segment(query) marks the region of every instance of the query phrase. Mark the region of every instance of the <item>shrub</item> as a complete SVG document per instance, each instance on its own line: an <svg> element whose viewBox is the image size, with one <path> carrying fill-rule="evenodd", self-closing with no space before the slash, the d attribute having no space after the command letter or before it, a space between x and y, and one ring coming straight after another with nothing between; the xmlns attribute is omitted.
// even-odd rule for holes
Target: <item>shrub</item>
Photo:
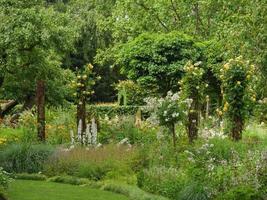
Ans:
<svg viewBox="0 0 267 200"><path fill-rule="evenodd" d="M181 191L180 191L179 195L176 196L176 199L183 200L206 200L210 199L208 195L208 192L205 190L204 185L203 183L191 182L193 183L188 183L188 185Z"/></svg>
<svg viewBox="0 0 267 200"><path fill-rule="evenodd" d="M255 190L255 188L248 185L240 185L231 189L225 193L221 194L216 200L251 200L263 200L263 198L259 192L260 191Z"/></svg>
<svg viewBox="0 0 267 200"><path fill-rule="evenodd" d="M152 167L154 168L140 172L138 176L138 186L142 188L146 191L168 197L172 199L177 199L177 195L182 188L183 186L183 177L182 173L179 173L176 168L156 167Z"/></svg>
<svg viewBox="0 0 267 200"><path fill-rule="evenodd" d="M69 176L56 176L49 179L49 181L53 182L62 183L76 185L83 185L92 183L88 180L89 179L75 177Z"/></svg>
<svg viewBox="0 0 267 200"><path fill-rule="evenodd" d="M145 94L145 90L140 87L139 85L134 82L130 80L126 80L122 81L118 81L120 82L116 85L116 89L118 92L118 104L121 105L141 105L144 103L143 100L146 95Z"/></svg>
<svg viewBox="0 0 267 200"><path fill-rule="evenodd" d="M54 149L54 148L48 145L38 144L40 145L20 144L13 144L7 146L0 151L0 166L4 168L6 171L11 172L20 173L24 172L31 173L36 173L42 171L44 162L46 162L49 156L53 153Z"/></svg>
<svg viewBox="0 0 267 200"><path fill-rule="evenodd" d="M8 173L3 170L3 168L0 168L0 200L5 200L6 198L6 190L8 186L8 185L11 180Z"/></svg>
<svg viewBox="0 0 267 200"><path fill-rule="evenodd" d="M168 200L167 198L151 194L147 193L135 186L126 185L121 183L113 182L105 182L103 187L101 188L104 190L113 192L125 195L125 196L129 197L130 200Z"/></svg>
<svg viewBox="0 0 267 200"><path fill-rule="evenodd" d="M222 86L223 102L224 103L222 111L217 111L221 114L224 114L225 120L226 118L228 128L231 135L232 139L236 140L240 140L242 137L242 132L244 128L245 120L249 114L251 102L256 102L256 96L253 92L251 85L253 85L252 78L255 71L255 65L250 65L248 61L243 60L242 56L241 56L234 59L230 59L222 68L220 77L222 82Z"/></svg>
<svg viewBox="0 0 267 200"><path fill-rule="evenodd" d="M14 176L16 179L29 180L46 180L47 178L45 175L41 174L35 174L21 173L22 174L17 174Z"/></svg>
<svg viewBox="0 0 267 200"><path fill-rule="evenodd" d="M149 127L145 127L145 125L139 128L138 129L135 125L134 117L128 116L122 116L118 117L111 118L106 117L106 118L100 120L99 142L103 144L105 144L113 142L118 142L125 138L128 138L130 143L132 144L141 143L145 143L149 140L155 139L156 134L154 130Z"/></svg>
<svg viewBox="0 0 267 200"><path fill-rule="evenodd" d="M3 168L0 168L0 187L7 189L5 188L7 188L10 181L11 180L7 172L4 171Z"/></svg>
<svg viewBox="0 0 267 200"><path fill-rule="evenodd" d="M75 112L73 108L64 109L58 108L57 109L53 108L48 108L46 114L46 133L47 137L46 139L49 144L62 144L66 143L70 141L70 130L74 130L76 129L76 125L75 120L76 122L75 116Z"/></svg>
<svg viewBox="0 0 267 200"><path fill-rule="evenodd" d="M185 119L186 115L187 106L186 102L190 102L190 100L188 101L182 101L180 97L179 93L177 93L173 94L170 90L165 98L148 98L145 100L147 104L146 108L150 113L151 111L151 115L148 120L155 124L157 124L166 127L172 135L174 148L176 147L176 136L175 127L176 123L180 122L181 123Z"/></svg>

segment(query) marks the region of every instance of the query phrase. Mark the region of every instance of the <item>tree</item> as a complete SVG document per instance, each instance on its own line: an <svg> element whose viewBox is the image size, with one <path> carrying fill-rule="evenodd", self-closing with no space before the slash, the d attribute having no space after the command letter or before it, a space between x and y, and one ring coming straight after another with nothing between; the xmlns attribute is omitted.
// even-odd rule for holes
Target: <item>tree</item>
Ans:
<svg viewBox="0 0 267 200"><path fill-rule="evenodd" d="M12 98L19 102L25 102L25 108L33 104L35 97L35 92L38 82L45 82L51 93L63 87L62 85L58 88L53 87L59 83L63 85L64 81L58 81L64 72L60 67L62 58L64 54L73 48L73 44L76 37L75 28L71 23L70 17L66 14L55 11L52 7L46 6L45 2L41 0L31 1L23 0L19 1L13 0L0 0L0 15L1 19L0 24L0 67L2 83L1 91L6 98Z"/></svg>
<svg viewBox="0 0 267 200"><path fill-rule="evenodd" d="M198 39L205 40L214 40L218 43L222 44L227 59L241 55L245 56L253 62L257 67L258 73L257 74L260 78L258 82L258 97L262 98L267 95L266 87L262 87L266 81L267 73L266 66L266 7L266 1L258 0L254 1L246 0L232 0L234 1L222 0L218 1L212 0L207 0L203 1L197 0L184 1L178 0L125 0L123 1L117 1L112 15L110 20L114 38L117 43L123 43L132 40L141 34L146 32L167 33L173 31L179 31L193 36Z"/></svg>
<svg viewBox="0 0 267 200"><path fill-rule="evenodd" d="M93 87L96 93L92 96L91 100L98 101L113 101L115 98L115 91L112 85L118 80L119 74L117 70L110 67L113 64L108 63L101 65L95 63L95 57L100 49L105 49L112 45L113 45L112 29L109 28L109 21L107 20L112 14L112 9L115 3L115 0L100 0L96 1L90 0L71 0L66 6L66 10L70 10L69 11L72 17L79 25L81 29L81 32L78 39L75 44L75 52L71 52L68 56L67 54L64 65L71 66L74 71L76 67L81 68L86 64L91 63L95 65L94 72L99 75L103 78Z"/></svg>
<svg viewBox="0 0 267 200"><path fill-rule="evenodd" d="M130 79L135 80L143 87L151 91L162 95L166 95L168 91L178 91L179 87L178 82L181 78L183 74L183 66L190 60L197 61L202 59L201 47L189 36L176 32L172 32L167 34L143 34L132 41L122 45L117 56L117 61L122 67L122 72L126 74Z"/></svg>

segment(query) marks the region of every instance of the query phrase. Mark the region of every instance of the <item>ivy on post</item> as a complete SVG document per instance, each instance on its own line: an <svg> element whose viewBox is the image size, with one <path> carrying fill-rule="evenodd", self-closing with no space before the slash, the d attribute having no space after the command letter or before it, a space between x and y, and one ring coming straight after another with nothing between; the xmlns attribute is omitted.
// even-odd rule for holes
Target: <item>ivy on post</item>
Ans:
<svg viewBox="0 0 267 200"><path fill-rule="evenodd" d="M40 141L45 141L45 82L42 80L38 80L37 83L36 93L36 97L37 115L37 127L38 137Z"/></svg>
<svg viewBox="0 0 267 200"><path fill-rule="evenodd" d="M86 104L89 99L94 92L92 88L94 86L95 82L95 75L93 72L93 64L89 64L84 67L84 68L77 72L76 80L72 82L72 86L75 90L74 94L73 94L76 100L77 109L77 113L76 117L77 121L77 129L82 129L78 131L82 132L81 133L79 142L83 145L84 144L86 129ZM99 76L98 79L100 78Z"/></svg>
<svg viewBox="0 0 267 200"><path fill-rule="evenodd" d="M252 77L255 71L255 66L250 64L249 61L246 61L240 56L234 59L231 59L221 68L220 73L221 73L220 78L222 82L223 105L222 109L217 109L218 114L223 116L226 121L228 131L229 131L233 140L237 141L242 139L242 131L243 131L246 118L249 114L251 104L256 101L256 96L253 89L253 82Z"/></svg>
<svg viewBox="0 0 267 200"><path fill-rule="evenodd" d="M185 66L184 68L185 74L183 78L180 82L182 92L184 97L191 100L192 101L189 107L187 126L188 135L189 141L191 144L198 136L198 129L200 121L199 116L200 108L200 104L202 97L203 91L205 86L204 86L202 78L204 73L204 70L200 67L201 63L202 62L198 62L194 64L190 62L188 62Z"/></svg>

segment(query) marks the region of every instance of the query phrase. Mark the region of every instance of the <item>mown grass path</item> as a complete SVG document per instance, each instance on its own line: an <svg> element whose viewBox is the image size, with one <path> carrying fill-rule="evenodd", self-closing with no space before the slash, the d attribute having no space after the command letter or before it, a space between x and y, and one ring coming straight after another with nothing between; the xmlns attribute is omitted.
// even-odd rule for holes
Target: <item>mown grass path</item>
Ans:
<svg viewBox="0 0 267 200"><path fill-rule="evenodd" d="M91 189L87 187L77 186L50 182L40 181L18 180L12 182L8 191L9 197L10 200L127 200L128 198L124 196L117 194L105 191L95 189Z"/></svg>

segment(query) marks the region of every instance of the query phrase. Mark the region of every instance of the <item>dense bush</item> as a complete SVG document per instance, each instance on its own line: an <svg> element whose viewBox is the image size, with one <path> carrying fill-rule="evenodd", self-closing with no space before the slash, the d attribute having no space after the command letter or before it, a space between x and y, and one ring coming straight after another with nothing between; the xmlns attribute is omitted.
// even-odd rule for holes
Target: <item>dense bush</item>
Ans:
<svg viewBox="0 0 267 200"><path fill-rule="evenodd" d="M122 81L118 81L120 82L116 85L116 89L118 92L118 104L121 105L141 105L144 103L143 100L146 95L144 90L137 84L134 82L130 80L126 80Z"/></svg>
<svg viewBox="0 0 267 200"><path fill-rule="evenodd" d="M149 159L145 169L140 172L138 176L138 185L145 190L153 193L162 195L176 200L185 199L210 199L221 198L221 194L225 194L229 199L261 199L262 194L266 193L266 177L265 175L267 167L266 156L266 149L260 145L255 146L254 144L243 142L236 143L228 139L215 138L207 141L198 140L193 146L183 146L183 141L179 141L177 156L173 154L168 154L166 148L162 148L164 145L159 146L157 145L152 148L145 157ZM246 183L248 187L237 188L237 186Z"/></svg>
<svg viewBox="0 0 267 200"><path fill-rule="evenodd" d="M176 199L177 195L183 187L183 181L184 181L181 173L178 173L176 168L157 167L153 167L153 168L145 170L139 173L138 178L138 186L149 192L162 195L168 197L172 199Z"/></svg>
<svg viewBox="0 0 267 200"><path fill-rule="evenodd" d="M264 200L263 196L256 190L252 186L246 185L239 185L220 195L219 196L216 200L252 200Z"/></svg>
<svg viewBox="0 0 267 200"><path fill-rule="evenodd" d="M0 150L0 166L4 168L6 171L11 172L20 173L24 172L31 173L35 173L39 172L43 170L43 165L47 160L49 156L53 153L54 149L54 148L48 145L40 144L36 145L24 144L11 144L13 145L9 145L4 148Z"/></svg>

